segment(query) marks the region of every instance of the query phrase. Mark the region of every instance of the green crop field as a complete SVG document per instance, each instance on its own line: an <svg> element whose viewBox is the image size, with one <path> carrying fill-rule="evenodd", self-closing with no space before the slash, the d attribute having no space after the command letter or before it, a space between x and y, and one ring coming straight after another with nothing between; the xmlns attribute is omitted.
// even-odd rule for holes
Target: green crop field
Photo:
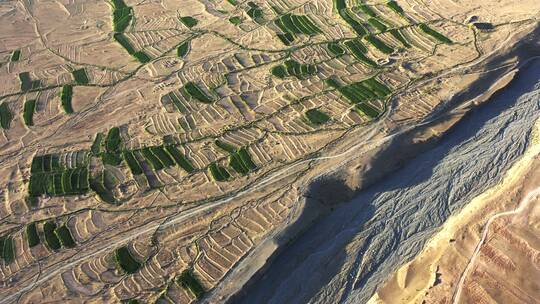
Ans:
<svg viewBox="0 0 540 304"><path fill-rule="evenodd" d="M105 142L106 151L111 152L118 152L120 149L122 140L120 136L120 129L117 127L112 127L108 132Z"/></svg>
<svg viewBox="0 0 540 304"><path fill-rule="evenodd" d="M26 237L29 247L33 247L38 245L40 243L40 239L37 230L36 224L34 221L26 226Z"/></svg>
<svg viewBox="0 0 540 304"><path fill-rule="evenodd" d="M181 17L180 20L186 27L190 28L194 27L198 24L198 20L190 16L184 16L186 17Z"/></svg>
<svg viewBox="0 0 540 304"><path fill-rule="evenodd" d="M11 122L11 121L13 117L11 112L7 103L4 102L0 104L0 126L4 129L9 129Z"/></svg>
<svg viewBox="0 0 540 304"><path fill-rule="evenodd" d="M305 15L301 15L285 14L278 18L275 23L284 33L299 34L303 34L311 36L318 34L322 32L309 17Z"/></svg>
<svg viewBox="0 0 540 304"><path fill-rule="evenodd" d="M114 39L131 55L132 55L135 53L135 49L134 48L127 38L123 33L115 33L113 36Z"/></svg>
<svg viewBox="0 0 540 304"><path fill-rule="evenodd" d="M20 60L21 56L21 51L19 50L14 50L11 55L10 60L11 62L15 62Z"/></svg>
<svg viewBox="0 0 540 304"><path fill-rule="evenodd" d="M324 124L330 120L330 118L327 114L316 109L311 109L305 112L306 119L307 117L308 121L315 125L319 125Z"/></svg>
<svg viewBox="0 0 540 304"><path fill-rule="evenodd" d="M49 221L44 224L43 229L45 240L46 245L52 250L57 250L61 248L61 244L58 238L54 232L55 231L57 226L56 226L55 222Z"/></svg>
<svg viewBox="0 0 540 304"><path fill-rule="evenodd" d="M379 31L381 32L385 32L387 30L387 26L384 24L379 20L375 18L369 18L368 21L368 23Z"/></svg>
<svg viewBox="0 0 540 304"><path fill-rule="evenodd" d="M387 6L395 12L403 16L405 16L404 11L397 3L397 2L392 0L392 1L387 2Z"/></svg>
<svg viewBox="0 0 540 304"><path fill-rule="evenodd" d="M327 48L332 56L341 56L345 54L346 52L341 45L335 42L331 42L327 44Z"/></svg>
<svg viewBox="0 0 540 304"><path fill-rule="evenodd" d="M204 293L205 292L203 287L194 275L190 270L184 270L178 278L178 283L184 288L188 290L198 299L200 299Z"/></svg>
<svg viewBox="0 0 540 304"><path fill-rule="evenodd" d="M123 151L122 153L123 157L131 171L133 175L139 175L143 173L142 167L141 167L134 154L132 151Z"/></svg>
<svg viewBox="0 0 540 304"><path fill-rule="evenodd" d="M160 161L158 157L155 156L152 152L151 148L147 147L140 150L142 154L147 161L155 171L161 170L164 169L164 164Z"/></svg>
<svg viewBox="0 0 540 304"><path fill-rule="evenodd" d="M184 169L187 173L190 173L194 171L194 168L192 164L175 146L171 145L166 145L168 146L165 146L166 151L171 155L177 164L179 166Z"/></svg>
<svg viewBox="0 0 540 304"><path fill-rule="evenodd" d="M419 27L425 33L439 41L439 42L447 44L451 44L453 43L452 40L451 40L445 36L431 28L428 25L424 24L420 24Z"/></svg>
<svg viewBox="0 0 540 304"><path fill-rule="evenodd" d="M113 27L115 32L124 32L129 25L133 17L133 12L132 8L126 5L123 0L112 0L111 2L113 9Z"/></svg>
<svg viewBox="0 0 540 304"><path fill-rule="evenodd" d="M3 259L6 265L10 264L14 261L15 257L15 245L12 237L10 236L6 236L8 237L0 237L0 242L1 256Z"/></svg>
<svg viewBox="0 0 540 304"><path fill-rule="evenodd" d="M223 150L230 153L233 153L237 151L237 148L234 146L228 143L221 141L217 139L214 142L216 145L217 146Z"/></svg>
<svg viewBox="0 0 540 304"><path fill-rule="evenodd" d="M67 114L71 114L74 112L72 107L72 103L73 87L70 85L64 85L62 88L61 95L60 93L61 103L62 107Z"/></svg>
<svg viewBox="0 0 540 304"><path fill-rule="evenodd" d="M209 165L209 171L211 175L214 179L215 180L220 182L228 180L230 178L230 174L225 168L218 165L218 164L214 162Z"/></svg>
<svg viewBox="0 0 540 304"><path fill-rule="evenodd" d="M228 19L230 23L234 24L235 25L239 25L243 22L242 21L241 17L237 16L233 16Z"/></svg>
<svg viewBox="0 0 540 304"><path fill-rule="evenodd" d="M72 236L70 231L66 225L62 225L54 230L54 234L56 235L63 247L68 248L72 248L76 246L76 244Z"/></svg>
<svg viewBox="0 0 540 304"><path fill-rule="evenodd" d="M317 68L315 65L307 64L301 64L293 60L285 60L284 64L276 66L271 69L271 74L276 77L283 79L288 77L293 76L299 79L304 79L317 73Z"/></svg>
<svg viewBox="0 0 540 304"><path fill-rule="evenodd" d="M23 112L23 119L25 123L26 126L32 126L34 125L33 120L33 116L35 112L36 106L36 100L31 99L33 100L28 100L24 103Z"/></svg>
<svg viewBox="0 0 540 304"><path fill-rule="evenodd" d="M388 32L401 43L404 47L409 48L411 47L410 43L407 41L399 29L393 29Z"/></svg>
<svg viewBox="0 0 540 304"><path fill-rule="evenodd" d="M177 48L177 56L181 58L183 58L188 54L190 47L190 42L189 40L181 43Z"/></svg>
<svg viewBox="0 0 540 304"><path fill-rule="evenodd" d="M394 49L387 45L382 41L376 37L372 35L368 35L370 36L366 36L366 40L376 48L383 53L388 55L393 53L394 51Z"/></svg>
<svg viewBox="0 0 540 304"><path fill-rule="evenodd" d="M89 83L89 80L85 69L83 67L82 69L78 69L73 71L72 74L77 84L84 85Z"/></svg>
<svg viewBox="0 0 540 304"><path fill-rule="evenodd" d="M188 82L183 86L182 90L187 96L203 103L212 103L213 99L211 97L207 96L205 92L196 84L192 82Z"/></svg>
<svg viewBox="0 0 540 304"><path fill-rule="evenodd" d="M142 266L140 262L139 262L134 258L129 250L126 246L123 246L115 250L114 254L115 258L115 260L119 268L128 274L132 274L134 273Z"/></svg>

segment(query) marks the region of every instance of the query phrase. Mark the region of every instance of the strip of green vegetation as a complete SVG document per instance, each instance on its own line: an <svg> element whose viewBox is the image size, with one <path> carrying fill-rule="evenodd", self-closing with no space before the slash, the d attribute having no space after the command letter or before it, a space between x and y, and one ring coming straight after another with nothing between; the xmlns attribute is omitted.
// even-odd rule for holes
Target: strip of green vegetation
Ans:
<svg viewBox="0 0 540 304"><path fill-rule="evenodd" d="M411 46L408 41L407 41L399 29L393 29L388 32L401 43L404 47L408 48L412 47Z"/></svg>
<svg viewBox="0 0 540 304"><path fill-rule="evenodd" d="M190 97L204 103L212 103L213 99L206 95L199 86L192 82L189 82L184 85L182 89L185 94Z"/></svg>
<svg viewBox="0 0 540 304"><path fill-rule="evenodd" d="M144 157L155 171L161 170L164 168L164 164L159 160L159 158L154 155L149 147L147 147L140 150L142 153Z"/></svg>
<svg viewBox="0 0 540 304"><path fill-rule="evenodd" d="M60 159L58 155L54 154L47 154L39 156L34 156L31 166L31 174L42 172L50 172L55 171L62 170L63 168L60 163Z"/></svg>
<svg viewBox="0 0 540 304"><path fill-rule="evenodd" d="M220 166L215 162L214 162L209 165L209 169L210 173L214 179L214 180L219 181L219 182L228 180L230 178L230 174L225 168Z"/></svg>
<svg viewBox="0 0 540 304"><path fill-rule="evenodd" d="M228 143L221 141L217 139L214 142L216 145L217 146L223 150L230 153L233 153L237 151L237 148L234 146Z"/></svg>
<svg viewBox="0 0 540 304"><path fill-rule="evenodd" d="M228 19L230 23L234 24L235 25L240 25L242 23L242 19L238 16L233 16Z"/></svg>
<svg viewBox="0 0 540 304"><path fill-rule="evenodd" d="M194 275L190 270L184 270L178 278L178 283L184 288L188 290L198 299L200 299L204 293L205 292L203 287Z"/></svg>
<svg viewBox="0 0 540 304"><path fill-rule="evenodd" d="M71 114L74 112L72 107L72 103L73 87L70 85L64 85L62 88L61 95L60 95L62 107L67 114Z"/></svg>
<svg viewBox="0 0 540 304"><path fill-rule="evenodd" d="M138 51L132 54L134 58L138 60L141 63L146 63L151 61L151 58L143 51Z"/></svg>
<svg viewBox="0 0 540 304"><path fill-rule="evenodd" d="M451 40L442 34L434 30L427 25L425 24L420 24L419 26L421 30L425 32L427 34L433 37L437 40L443 43L447 44L451 44L453 43L452 40Z"/></svg>
<svg viewBox="0 0 540 304"><path fill-rule="evenodd" d="M116 152L120 151L120 148L122 140L120 136L120 129L117 127L112 127L108 132L105 142L106 151L111 152Z"/></svg>
<svg viewBox="0 0 540 304"><path fill-rule="evenodd" d="M261 8L255 3L251 1L247 3L248 7L246 8L246 12L248 16L256 22L256 23L261 24L264 22L263 16L263 12Z"/></svg>
<svg viewBox="0 0 540 304"><path fill-rule="evenodd" d="M356 110L372 118L376 118L380 115L379 111L367 103L370 101L387 97L391 93L390 89L378 81L374 77L363 81L343 86L339 85L337 81L333 79L327 79L324 83L336 89L354 105Z"/></svg>
<svg viewBox="0 0 540 304"><path fill-rule="evenodd" d="M275 24L285 33L299 34L303 34L313 36L322 32L307 15L303 15L285 14L275 20Z"/></svg>
<svg viewBox="0 0 540 304"><path fill-rule="evenodd" d="M90 183L90 187L98 196L101 200L107 203L114 204L116 203L116 200L112 191L105 186L105 172L107 171L103 171L100 175L95 178L92 179Z"/></svg>
<svg viewBox="0 0 540 304"><path fill-rule="evenodd" d="M21 57L21 51L19 50L14 50L11 55L10 61L13 62L19 61Z"/></svg>
<svg viewBox="0 0 540 304"><path fill-rule="evenodd" d="M135 53L135 49L134 48L127 38L123 33L115 33L113 36L114 39L131 55Z"/></svg>
<svg viewBox="0 0 540 304"><path fill-rule="evenodd" d="M339 56L337 57L344 55L346 51L336 42L331 42L327 44L327 47L331 55L335 56Z"/></svg>
<svg viewBox="0 0 540 304"><path fill-rule="evenodd" d="M190 161L174 146L172 145L169 145L165 146L166 151L171 155L177 164L179 166L184 169L187 173L190 173L194 171L194 168Z"/></svg>
<svg viewBox="0 0 540 304"><path fill-rule="evenodd" d="M372 35L368 35L370 36L366 36L366 40L376 48L383 53L388 55L393 53L394 51L394 49L387 45L382 41L376 37Z"/></svg>
<svg viewBox="0 0 540 304"><path fill-rule="evenodd" d="M24 102L23 113L23 119L25 123L26 126L33 126L33 116L35 112L36 104L36 100L28 100Z"/></svg>
<svg viewBox="0 0 540 304"><path fill-rule="evenodd" d="M286 60L283 65L278 65L271 69L271 73L276 77L283 79L290 76L294 76L299 79L304 79L308 77L316 74L317 70L316 65L305 64L301 64L293 60Z"/></svg>
<svg viewBox="0 0 540 304"><path fill-rule="evenodd" d="M13 117L8 105L6 102L2 102L4 103L0 104L0 124L3 129L9 129L11 121Z"/></svg>
<svg viewBox="0 0 540 304"><path fill-rule="evenodd" d="M85 69L83 68L79 69L78 69L72 72L72 74L77 84L84 85L89 83L89 80Z"/></svg>
<svg viewBox="0 0 540 304"><path fill-rule="evenodd" d="M56 229L56 225L53 221L49 221L44 224L43 229L45 240L46 245L52 250L57 250L61 248L61 244L58 238L54 232Z"/></svg>
<svg viewBox="0 0 540 304"><path fill-rule="evenodd" d="M102 162L105 164L107 164L113 166L118 166L121 164L122 160L122 159L119 153L117 152L112 153L110 152L103 152L101 155Z"/></svg>
<svg viewBox="0 0 540 304"><path fill-rule="evenodd" d="M366 14L367 15L374 18L375 17L377 16L375 12L374 12L370 6L364 4L359 6L360 10Z"/></svg>
<svg viewBox="0 0 540 304"><path fill-rule="evenodd" d="M30 90L39 88L40 84L40 80L32 80L29 72L23 72L18 74L19 79L20 83L20 87L21 91L25 92Z"/></svg>
<svg viewBox="0 0 540 304"><path fill-rule="evenodd" d="M330 118L327 114L316 109L311 109L305 112L305 114L306 118L313 124L317 125L321 125L324 124L330 120Z"/></svg>
<svg viewBox="0 0 540 304"><path fill-rule="evenodd" d="M55 229L54 232L57 237L62 245L63 246L67 248L72 248L76 246L76 244L68 227L65 224Z"/></svg>
<svg viewBox="0 0 540 304"><path fill-rule="evenodd" d="M124 32L130 23L133 17L133 12L132 8L126 5L123 0L112 0L111 2L113 9L113 27L115 32Z"/></svg>
<svg viewBox="0 0 540 304"><path fill-rule="evenodd" d="M356 59L366 64L371 67L377 67L377 65L374 61L367 57L367 48L358 40L360 39L353 39L348 41L344 42L345 45Z"/></svg>
<svg viewBox="0 0 540 304"><path fill-rule="evenodd" d="M287 33L283 34L277 34L277 36L284 45L289 46L294 42L295 38L296 37L292 34L290 33Z"/></svg>
<svg viewBox="0 0 540 304"><path fill-rule="evenodd" d="M40 239L37 230L36 224L34 221L26 226L26 236L29 247L33 247L38 245L40 243Z"/></svg>
<svg viewBox="0 0 540 304"><path fill-rule="evenodd" d="M188 53L190 49L190 41L188 40L186 40L177 47L177 56L181 58L184 58Z"/></svg>
<svg viewBox="0 0 540 304"><path fill-rule="evenodd" d="M238 4L237 0L227 0L227 3L228 1L231 5L236 6Z"/></svg>
<svg viewBox="0 0 540 304"><path fill-rule="evenodd" d="M355 110L361 114L363 114L373 119L379 116L380 115L379 111L368 104L366 103L363 103L355 105Z"/></svg>
<svg viewBox="0 0 540 304"><path fill-rule="evenodd" d="M387 6L394 11L399 14L403 16L405 16L404 10L397 4L397 2L392 0L392 1L387 2Z"/></svg>
<svg viewBox="0 0 540 304"><path fill-rule="evenodd" d="M184 16L186 17L181 17L180 20L186 27L191 28L197 25L198 24L198 20L190 16Z"/></svg>
<svg viewBox="0 0 540 304"><path fill-rule="evenodd" d="M334 5L338 13L347 24L352 27L355 32L358 36L363 36L367 34L367 31L364 26L357 21L353 16L354 14L347 8L346 4L346 0L334 0Z"/></svg>
<svg viewBox="0 0 540 304"><path fill-rule="evenodd" d="M101 133L97 133L93 143L91 147L91 153L96 156L100 154L101 152L101 146L103 139L104 135Z"/></svg>
<svg viewBox="0 0 540 304"><path fill-rule="evenodd" d="M141 263L136 260L132 255L127 246L123 246L115 250L115 259L117 263L118 267L128 274L132 274L136 272L141 266Z"/></svg>
<svg viewBox="0 0 540 304"><path fill-rule="evenodd" d="M369 18L368 21L368 23L379 31L381 32L385 32L387 30L387 26L377 19L375 18Z"/></svg>
<svg viewBox="0 0 540 304"><path fill-rule="evenodd" d="M164 166L165 167L171 167L175 165L175 163L171 156L164 150L163 146L158 146L156 147L152 147L150 148L152 152L160 161Z"/></svg>
<svg viewBox="0 0 540 304"><path fill-rule="evenodd" d="M15 247L14 242L11 236L6 236L8 237L1 237L0 240L1 257L2 257L5 263L5 264L9 264L13 262L14 261Z"/></svg>
<svg viewBox="0 0 540 304"><path fill-rule="evenodd" d="M239 173L243 175L250 173L248 172L257 168L253 162L246 148L243 147L236 152L232 152L229 157L229 166Z"/></svg>
<svg viewBox="0 0 540 304"><path fill-rule="evenodd" d="M123 157L131 171L133 175L139 175L143 173L142 167L141 167L134 154L132 151L123 151L122 153Z"/></svg>

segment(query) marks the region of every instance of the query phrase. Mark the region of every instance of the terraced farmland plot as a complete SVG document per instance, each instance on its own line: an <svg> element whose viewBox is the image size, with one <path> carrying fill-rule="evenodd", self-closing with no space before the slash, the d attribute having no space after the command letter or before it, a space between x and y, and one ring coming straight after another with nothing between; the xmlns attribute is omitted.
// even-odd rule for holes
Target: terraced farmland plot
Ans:
<svg viewBox="0 0 540 304"><path fill-rule="evenodd" d="M234 279L238 269L258 271L250 257L257 257L262 242L293 223L311 197L305 192L320 175L342 174L352 188L361 176L349 179L348 173L370 165L362 162L375 154L374 147L396 129L424 120L435 109L443 109L450 89L454 95L474 77L485 77L483 73L459 77L462 70L485 71L480 62L489 62L493 46L533 25L523 16L519 25L504 18L489 32L473 31L465 21L450 18L432 1L419 6L411 2L333 0L295 1L150 1L115 0L51 5L40 1L13 6L0 22L17 26L17 36L0 26L0 37L7 47L1 54L0 140L3 175L0 179L2 236L12 238L12 263L0 262L0 302L52 302L125 303L136 299L140 303L166 303L225 302L234 291L221 287L238 285ZM455 16L470 16L465 2Z"/></svg>

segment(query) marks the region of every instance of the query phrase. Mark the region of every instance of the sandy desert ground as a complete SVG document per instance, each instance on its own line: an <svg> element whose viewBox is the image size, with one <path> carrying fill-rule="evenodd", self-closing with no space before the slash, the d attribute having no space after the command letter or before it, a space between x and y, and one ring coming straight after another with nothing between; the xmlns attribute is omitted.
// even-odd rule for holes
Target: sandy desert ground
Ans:
<svg viewBox="0 0 540 304"><path fill-rule="evenodd" d="M503 89L529 59L540 56L538 19L540 6L537 0L511 1L400 0L396 2L328 0L250 1L221 0L145 1L67 1L29 0L0 2L0 186L0 245L0 303L155 303L224 302L238 295L272 265L268 262L314 222L428 149L469 112ZM465 280L461 298L480 296L470 292L471 282L488 289L492 278L476 264L491 263L502 246L518 246L536 232L524 228L536 218L532 212L518 216L482 249ZM513 270L525 265L531 252L515 250ZM454 246L474 246L473 231ZM391 156L381 163L381 156Z"/></svg>

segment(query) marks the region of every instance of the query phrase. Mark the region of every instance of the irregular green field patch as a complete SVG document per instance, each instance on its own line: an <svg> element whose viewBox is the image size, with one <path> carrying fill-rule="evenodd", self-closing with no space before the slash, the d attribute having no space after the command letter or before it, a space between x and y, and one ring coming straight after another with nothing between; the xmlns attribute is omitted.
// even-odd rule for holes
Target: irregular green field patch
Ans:
<svg viewBox="0 0 540 304"><path fill-rule="evenodd" d="M359 40L360 39L353 39L348 41L344 42L345 45L352 54L357 60L366 64L371 67L377 67L377 64L366 55L368 50Z"/></svg>
<svg viewBox="0 0 540 304"><path fill-rule="evenodd" d="M387 2L387 6L395 12L403 16L405 16L404 10L399 5L397 2L392 0L392 1Z"/></svg>
<svg viewBox="0 0 540 304"><path fill-rule="evenodd" d="M115 259L119 268L128 274L132 274L134 273L142 266L141 263L136 260L132 255L127 246L123 246L117 249L116 248L114 255L115 255Z"/></svg>
<svg viewBox="0 0 540 304"><path fill-rule="evenodd" d="M167 153L163 147L164 146L159 146L155 147L150 148L152 152L160 161L164 166L165 167L171 167L175 165L175 163L171 156Z"/></svg>
<svg viewBox="0 0 540 304"><path fill-rule="evenodd" d="M384 43L383 41L372 35L370 35L366 37L366 40L376 48L383 53L388 55L393 53L394 51L394 49Z"/></svg>
<svg viewBox="0 0 540 304"><path fill-rule="evenodd" d="M305 114L306 118L313 124L317 125L321 125L324 124L330 120L330 118L327 114L316 109L311 109L305 112Z"/></svg>
<svg viewBox="0 0 540 304"><path fill-rule="evenodd" d="M1 256L6 264L9 264L13 262L15 257L15 245L12 237L10 236L6 236L8 237L4 237L0 238Z"/></svg>
<svg viewBox="0 0 540 304"><path fill-rule="evenodd" d="M3 102L4 103L0 104L0 126L4 129L9 129L13 116L11 112L7 103Z"/></svg>
<svg viewBox="0 0 540 304"><path fill-rule="evenodd" d="M36 224L34 221L26 226L26 237L29 247L33 247L39 244L40 243L40 239L37 230Z"/></svg>
<svg viewBox="0 0 540 304"><path fill-rule="evenodd" d="M141 63L147 63L151 61L151 57L150 57L143 51L137 51L135 52L131 55Z"/></svg>
<svg viewBox="0 0 540 304"><path fill-rule="evenodd" d="M368 21L368 23L379 31L381 32L385 32L387 30L387 26L377 19L375 18L369 18Z"/></svg>
<svg viewBox="0 0 540 304"><path fill-rule="evenodd" d="M102 133L97 133L93 143L91 147L91 152L92 154L97 156L98 155L101 153L101 147L104 136Z"/></svg>
<svg viewBox="0 0 540 304"><path fill-rule="evenodd" d="M285 14L278 18L275 23L280 29L283 33L299 34L303 34L311 36L318 34L322 32L307 15L303 15Z"/></svg>
<svg viewBox="0 0 540 304"><path fill-rule="evenodd" d="M247 3L248 7L246 8L246 12L248 16L256 22L256 23L261 24L264 22L263 16L263 12L261 8L256 4L253 2L251 1Z"/></svg>
<svg viewBox="0 0 540 304"><path fill-rule="evenodd" d="M117 152L120 150L121 140L122 142L120 135L120 129L117 127L112 127L108 132L105 142L106 151L111 152Z"/></svg>
<svg viewBox="0 0 540 304"><path fill-rule="evenodd" d="M284 64L273 67L271 70L272 75L281 79L291 76L293 76L299 79L304 79L317 73L317 69L315 65L307 64L301 64L293 60L286 60Z"/></svg>
<svg viewBox="0 0 540 304"><path fill-rule="evenodd" d="M29 72L23 72L18 74L20 85L20 87L21 91L25 92L30 90L39 88L40 84L40 80L32 80Z"/></svg>
<svg viewBox="0 0 540 304"><path fill-rule="evenodd" d="M409 48L411 47L410 43L407 41L399 29L393 29L388 32L401 43L404 47Z"/></svg>
<svg viewBox="0 0 540 304"><path fill-rule="evenodd" d="M82 85L88 84L89 82L89 80L85 69L83 67L82 69L78 69L72 72L72 74L76 83Z"/></svg>
<svg viewBox="0 0 540 304"><path fill-rule="evenodd" d="M181 17L180 20L186 27L191 28L197 25L198 24L198 20L190 16L183 16L185 17Z"/></svg>
<svg viewBox="0 0 540 304"><path fill-rule="evenodd" d="M451 44L453 43L452 40L451 40L442 34L429 27L428 25L424 24L420 24L419 27L422 31L431 36L440 42L447 44Z"/></svg>
<svg viewBox="0 0 540 304"><path fill-rule="evenodd" d="M54 232L55 231L57 226L54 222L50 221L49 221L44 224L43 229L45 240L46 245L51 249L53 250L57 250L61 248L61 244L58 238Z"/></svg>
<svg viewBox="0 0 540 304"><path fill-rule="evenodd" d="M230 153L233 153L237 151L237 148L234 146L230 144L217 139L214 142L216 145L217 146L223 150Z"/></svg>
<svg viewBox="0 0 540 304"><path fill-rule="evenodd" d="M135 50L131 43L129 41L127 37L122 33L115 33L113 36L114 39L131 55L135 53Z"/></svg>
<svg viewBox="0 0 540 304"><path fill-rule="evenodd" d="M158 157L155 156L151 149L152 148L147 147L140 150L144 157L155 171L161 170L164 168L164 164L160 161Z"/></svg>
<svg viewBox="0 0 540 304"><path fill-rule="evenodd" d="M25 123L26 126L33 126L33 116L35 112L36 104L36 100L28 100L24 102L23 113L23 119Z"/></svg>
<svg viewBox="0 0 540 304"><path fill-rule="evenodd" d="M133 175L139 175L143 173L142 167L141 167L134 154L132 151L123 151L122 153L123 157L131 171Z"/></svg>
<svg viewBox="0 0 540 304"><path fill-rule="evenodd" d="M111 2L113 9L113 27L115 32L124 32L130 23L133 17L133 12L132 8L126 5L123 0L112 0Z"/></svg>
<svg viewBox="0 0 540 304"><path fill-rule="evenodd" d="M11 62L15 62L20 60L21 56L21 50L14 50L11 55L10 60Z"/></svg>
<svg viewBox="0 0 540 304"><path fill-rule="evenodd" d="M190 161L174 146L172 145L167 145L166 147L165 145L165 150L171 155L177 164L179 166L184 169L187 173L190 173L194 171L194 168Z"/></svg>
<svg viewBox="0 0 540 304"><path fill-rule="evenodd" d="M211 176L215 179L213 180L219 181L219 182L228 180L230 178L230 174L225 168L220 166L215 162L209 165L209 169Z"/></svg>
<svg viewBox="0 0 540 304"><path fill-rule="evenodd" d="M379 116L380 114L378 110L366 103L363 103L355 105L355 110L360 113L365 115L373 119Z"/></svg>
<svg viewBox="0 0 540 304"><path fill-rule="evenodd" d="M188 53L190 49L190 41L189 40L182 42L177 48L177 56L181 58L184 58Z"/></svg>
<svg viewBox="0 0 540 304"><path fill-rule="evenodd" d="M238 16L233 16L228 19L230 23L234 24L235 25L240 25L242 23L242 19Z"/></svg>
<svg viewBox="0 0 540 304"><path fill-rule="evenodd" d="M200 299L204 293L205 292L203 287L194 275L190 270L184 270L178 278L178 282L181 286L187 290L188 290L198 299Z"/></svg>
<svg viewBox="0 0 540 304"><path fill-rule="evenodd" d="M54 232L57 237L62 245L63 246L67 248L72 248L76 246L76 244L74 240L70 231L66 225L62 225L54 230Z"/></svg>
<svg viewBox="0 0 540 304"><path fill-rule="evenodd" d="M107 203L111 204L115 204L116 200L113 193L105 186L105 172L107 171L103 171L98 177L92 179L90 183L90 187L98 196L101 200Z"/></svg>
<svg viewBox="0 0 540 304"><path fill-rule="evenodd" d="M212 103L213 101L212 97L207 96L205 92L196 84L192 82L188 82L183 86L182 90L186 95L194 99L204 103Z"/></svg>
<svg viewBox="0 0 540 304"><path fill-rule="evenodd" d="M70 85L65 85L62 87L61 96L60 94L62 108L63 108L66 114L71 114L74 112L72 107L72 103L73 87Z"/></svg>
<svg viewBox="0 0 540 304"><path fill-rule="evenodd" d="M327 44L327 48L332 56L341 56L345 54L346 52L338 43L334 42L331 42Z"/></svg>

